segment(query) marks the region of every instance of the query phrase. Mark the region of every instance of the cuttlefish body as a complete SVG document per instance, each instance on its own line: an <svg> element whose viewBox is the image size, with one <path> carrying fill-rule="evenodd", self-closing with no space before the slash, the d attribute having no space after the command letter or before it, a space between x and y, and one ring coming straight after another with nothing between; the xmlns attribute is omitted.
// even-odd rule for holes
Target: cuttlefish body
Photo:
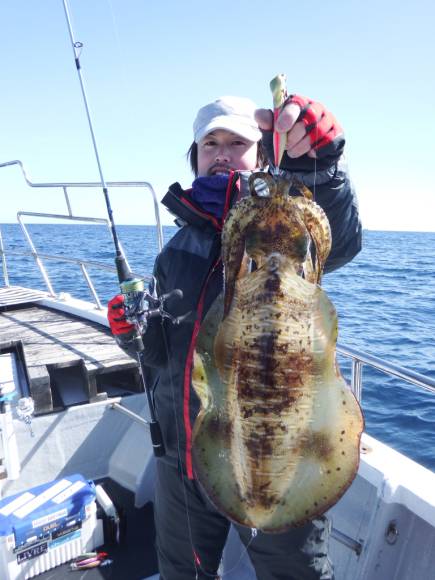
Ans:
<svg viewBox="0 0 435 580"><path fill-rule="evenodd" d="M323 513L339 499L355 477L359 462L359 444L364 422L360 407L341 375L336 362L337 318L335 308L319 285L323 267L331 246L329 223L322 209L311 200L309 191L301 185L301 196L289 196L289 182L258 173L251 177L252 197L241 200L228 215L222 237L225 284L224 294L213 305L203 322L197 341L192 378L194 388L200 399L201 408L193 429L193 460L197 478L216 507L233 521L268 532L278 532L304 523ZM265 182L269 189L269 196L255 196L257 180Z"/></svg>

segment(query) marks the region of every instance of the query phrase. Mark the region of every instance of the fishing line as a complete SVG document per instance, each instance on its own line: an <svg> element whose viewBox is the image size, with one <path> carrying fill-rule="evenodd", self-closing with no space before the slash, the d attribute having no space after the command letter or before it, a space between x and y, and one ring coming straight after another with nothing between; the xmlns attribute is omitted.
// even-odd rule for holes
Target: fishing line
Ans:
<svg viewBox="0 0 435 580"><path fill-rule="evenodd" d="M177 452L182 484L184 502L186 513L186 519L190 544L192 551L194 565L196 573L196 580L198 577L198 568L204 575L215 579L219 577L204 570L201 564L201 560L196 549L193 538L192 527L189 510L189 503L185 478L187 477L183 469L182 452L180 442L180 423L178 417L176 402L176 394L171 361L168 338L164 326L164 321L162 318L162 333L167 362L172 400L172 404L176 430L177 438ZM247 545L243 544L243 548L237 561L230 569L220 576L223 577L231 573L239 566L249 547L257 535L257 530L252 529L251 533L251 537Z"/></svg>
<svg viewBox="0 0 435 580"><path fill-rule="evenodd" d="M251 528L251 536L248 542L244 544L238 559L233 566L222 574L217 576L216 574L207 572L202 566L200 556L194 542L186 481L187 474L185 474L183 468L182 453L180 441L181 435L176 402L176 395L171 362L168 340L165 329L162 324L163 339L168 365L169 378L172 398L172 404L176 430L177 440L177 452L180 469L184 503L186 514L186 521L190 545L192 550L193 562L195 570L195 580L199 579L198 572L200 572L207 577L215 579L225 577L229 574L233 573L239 566L245 554L249 554L249 548L258 532L255 528ZM316 195L317 167L317 156L315 153L314 160L313 193L313 201ZM316 124L315 129L315 141L318 141L318 125ZM279 166L277 163L273 169L277 174L279 171Z"/></svg>
<svg viewBox="0 0 435 580"><path fill-rule="evenodd" d="M174 418L176 431L177 445L177 451L183 494L183 498L186 516L186 522L190 546L192 551L193 563L195 571L195 579L197 580L199 571L205 576L214 579L224 577L234 572L239 566L245 554L249 554L249 548L258 532L255 528L251 528L251 536L248 542L244 544L238 559L233 566L218 577L220 564L216 573L208 573L202 566L202 562L194 541L186 480L187 474L184 473L182 456L181 441L181 429L177 411L176 396L168 339L162 320L162 333L168 368L172 402L172 407ZM313 192L313 200L316 195L317 167L317 156L315 153L314 160ZM314 127L315 133L315 141L318 141L318 125ZM278 168L275 164L275 171L278 172Z"/></svg>
<svg viewBox="0 0 435 580"><path fill-rule="evenodd" d="M126 90L129 86L130 82L127 77L126 72L126 67L121 65L130 61L126 52L125 47L121 40L121 36L117 25L113 6L111 0L106 0L111 22L111 28L114 40L114 46L116 49L114 52L114 59L112 59L116 64L116 77L118 81L116 85L116 90L122 97L122 101L124 106L122 115L123 129L125 133L126 116L125 111L128 110L133 110L132 91ZM120 112L118 110L118 117L120 116Z"/></svg>
<svg viewBox="0 0 435 580"><path fill-rule="evenodd" d="M116 255L115 261L118 269L118 276L121 273L126 275L129 274L128 264L123 264L122 260L126 261L120 245L117 233L107 187L102 168L96 138L94 131L89 104L87 96L83 77L81 71L80 57L83 47L83 43L76 41L74 37L71 19L69 10L67 0L62 0L69 34L80 85L84 105L93 147L95 158L97 165L109 219L109 225L115 247Z"/></svg>
<svg viewBox="0 0 435 580"><path fill-rule="evenodd" d="M115 263L117 268L119 281L121 284L125 282L134 282L131 272L121 247L117 233L106 182L104 176L91 116L90 108L86 92L84 80L81 71L80 57L84 44L75 40L67 0L63 0L64 10L76 67L79 80L95 157L97 165L109 219L109 224L116 251ZM143 363L138 350L138 360L140 374L147 397L151 415L150 430L155 455L164 455L163 442L159 427L154 414L154 406L151 395L145 381ZM171 387L173 408L177 435L177 453L181 466L180 427L176 410L175 388L170 359L169 347L164 324L165 319L161 318L162 332L167 359ZM216 574L210 574L203 569L193 542L192 528L189 511L189 504L183 470L181 468L181 475L186 513L186 518L190 542L194 557L194 566L198 578L198 569L207 576L216 578ZM242 551L239 559L233 567L223 575L229 574L238 567L245 553L256 535L256 530L252 530L251 538ZM152 429L153 425L159 429ZM140 341L142 337L137 337Z"/></svg>
<svg viewBox="0 0 435 580"><path fill-rule="evenodd" d="M115 42L117 47L118 53L122 54L121 45L115 18L112 4L111 0L107 0L107 5L108 5L111 18L112 24L113 33L115 38Z"/></svg>
<svg viewBox="0 0 435 580"><path fill-rule="evenodd" d="M168 296L154 297L151 289L151 294L145 291L143 278L134 278L121 247L117 233L106 182L104 177L91 117L89 104L81 71L80 56L84 44L75 41L67 0L63 0L64 10L76 67L78 75L92 142L109 219L109 225L115 248L115 262L121 291L124 297L124 306L127 320L134 324L135 332L132 338L131 345L135 350L138 366L140 382L147 399L150 418L148 422L153 451L156 456L162 456L165 452L164 445L159 424L156 417L152 395L146 380L146 371L142 355L144 348L142 337L142 328L147 322L146 314L151 315L168 315L163 310L164 301ZM148 308L145 309L144 300L148 300ZM175 289L172 294L178 293ZM150 310L153 305L154 310Z"/></svg>
<svg viewBox="0 0 435 580"><path fill-rule="evenodd" d="M162 330L163 338L168 364L168 368L171 390L173 411L175 422L177 438L177 452L182 484L184 504L185 504L186 517L189 539L192 551L194 565L197 577L198 573L197 554L193 541L193 537L189 509L189 505L185 480L186 475L184 474L182 458L182 452L180 442L180 425L177 412L175 387L173 377L171 361L168 341L165 330L162 323ZM201 569L207 576L209 574L201 568ZM214 573L212 576L215 577Z"/></svg>

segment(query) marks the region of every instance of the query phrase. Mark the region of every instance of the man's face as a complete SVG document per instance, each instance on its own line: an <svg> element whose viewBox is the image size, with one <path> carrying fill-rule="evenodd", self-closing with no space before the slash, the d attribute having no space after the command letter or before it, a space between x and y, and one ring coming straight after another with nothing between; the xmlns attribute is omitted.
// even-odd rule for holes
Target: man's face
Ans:
<svg viewBox="0 0 435 580"><path fill-rule="evenodd" d="M220 129L212 132L205 136L198 144L198 177L220 174L227 174L232 170L253 170L257 168L257 143L245 139L229 131Z"/></svg>

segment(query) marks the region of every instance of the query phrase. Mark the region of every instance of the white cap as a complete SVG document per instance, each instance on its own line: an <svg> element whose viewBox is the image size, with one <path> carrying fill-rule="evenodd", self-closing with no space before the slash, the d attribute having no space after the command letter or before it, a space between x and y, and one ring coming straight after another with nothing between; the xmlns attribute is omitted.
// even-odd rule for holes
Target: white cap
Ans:
<svg viewBox="0 0 435 580"><path fill-rule="evenodd" d="M257 142L262 136L254 117L256 106L254 102L247 98L230 96L221 97L213 102L202 107L198 112L193 125L194 138L196 143L213 130L222 129L230 131L252 142Z"/></svg>

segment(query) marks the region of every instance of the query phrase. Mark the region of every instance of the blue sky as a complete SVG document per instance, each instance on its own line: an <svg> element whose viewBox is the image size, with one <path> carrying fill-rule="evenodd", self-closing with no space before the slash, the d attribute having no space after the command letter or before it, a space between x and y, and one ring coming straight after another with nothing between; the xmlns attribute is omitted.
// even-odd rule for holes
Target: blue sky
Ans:
<svg viewBox="0 0 435 580"><path fill-rule="evenodd" d="M269 80L279 72L287 73L289 91L304 94L323 102L343 124L347 139L347 158L357 190L364 226L370 229L434 231L435 188L433 143L435 132L435 42L433 38L434 4L428 0L401 3L388 0L314 0L310 2L237 0L214 3L196 1L100 0L69 0L76 40L84 43L81 60L105 180L149 180L160 199L174 180L188 187L192 179L184 157L192 139L192 121L199 107L221 95L233 94L251 97L260 106L270 106ZM0 42L2 66L0 162L21 159L34 182L99 180L61 0L7 0L0 6ZM0 222L15 221L16 209L64 211L61 198L56 202L49 190L25 190L17 168L0 169ZM135 194L126 204L126 194L112 194L117 223L151 223L152 207L143 195ZM101 192L94 190L74 195L73 206L76 213L105 215ZM171 217L162 212L164 223L171 223Z"/></svg>

